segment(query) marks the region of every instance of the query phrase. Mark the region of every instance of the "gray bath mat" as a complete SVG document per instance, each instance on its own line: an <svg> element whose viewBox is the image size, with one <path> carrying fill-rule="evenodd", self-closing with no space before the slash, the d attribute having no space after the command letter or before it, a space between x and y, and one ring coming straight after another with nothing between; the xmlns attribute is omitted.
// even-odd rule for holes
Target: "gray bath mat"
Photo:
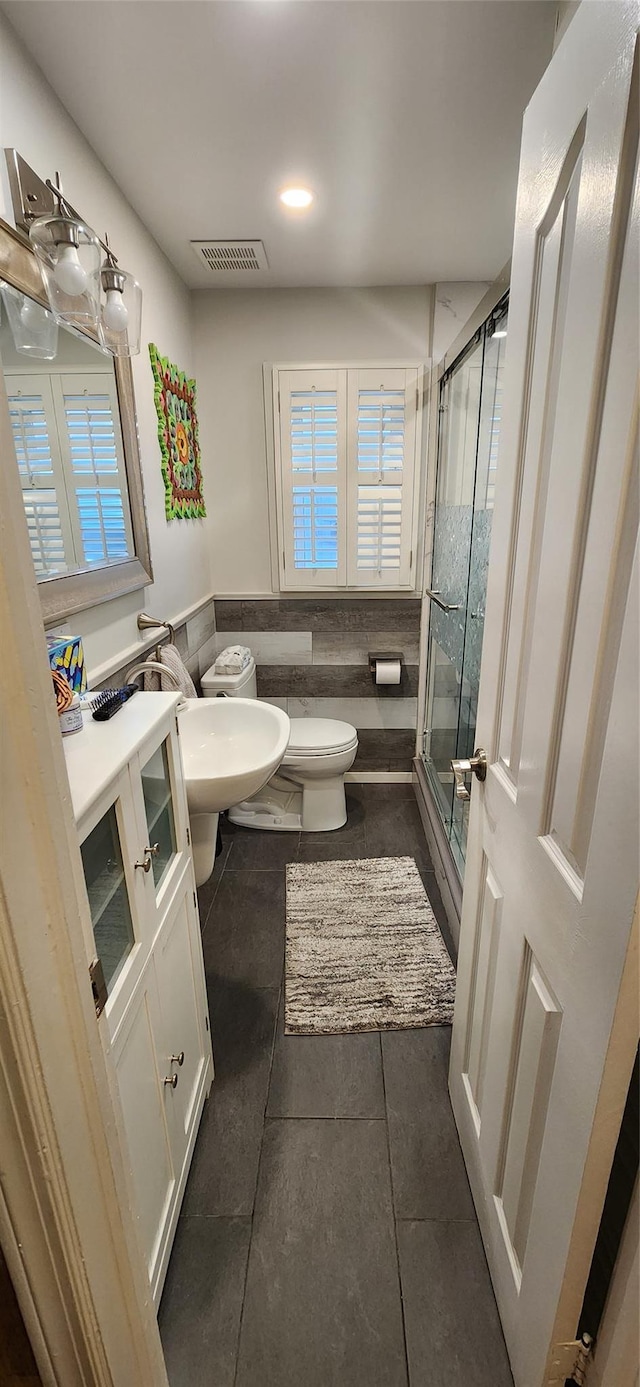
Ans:
<svg viewBox="0 0 640 1387"><path fill-rule="evenodd" d="M413 857L401 857L288 865L287 872L285 1031L290 1034L329 1034L416 1027L452 1022L455 987L455 973Z"/></svg>

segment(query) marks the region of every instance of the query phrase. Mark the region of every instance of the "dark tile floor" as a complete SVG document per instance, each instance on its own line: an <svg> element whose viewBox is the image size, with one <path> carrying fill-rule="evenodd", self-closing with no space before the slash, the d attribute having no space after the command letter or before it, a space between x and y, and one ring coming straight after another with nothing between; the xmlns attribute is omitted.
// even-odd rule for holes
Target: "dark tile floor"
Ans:
<svg viewBox="0 0 640 1387"><path fill-rule="evenodd" d="M199 892L216 1076L204 1113L161 1304L160 1323L171 1387L511 1387L512 1380L447 1092L449 1027L348 1036L284 1037L282 995L286 862L413 854L449 946L447 925L410 785L349 786L349 822L332 835L269 834L223 827L224 850L212 880Z"/></svg>

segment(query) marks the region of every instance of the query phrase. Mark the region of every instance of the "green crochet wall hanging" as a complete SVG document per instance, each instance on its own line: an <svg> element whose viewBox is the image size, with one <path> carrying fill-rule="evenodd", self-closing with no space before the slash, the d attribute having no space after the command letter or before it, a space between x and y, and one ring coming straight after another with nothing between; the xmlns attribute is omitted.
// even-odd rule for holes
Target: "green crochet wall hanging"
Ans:
<svg viewBox="0 0 640 1387"><path fill-rule="evenodd" d="M206 509L203 494L197 419L195 403L196 384L160 354L154 344L150 343L149 350L154 379L154 396L158 418L158 435L161 452L161 465L165 488L165 505L167 520L205 517Z"/></svg>

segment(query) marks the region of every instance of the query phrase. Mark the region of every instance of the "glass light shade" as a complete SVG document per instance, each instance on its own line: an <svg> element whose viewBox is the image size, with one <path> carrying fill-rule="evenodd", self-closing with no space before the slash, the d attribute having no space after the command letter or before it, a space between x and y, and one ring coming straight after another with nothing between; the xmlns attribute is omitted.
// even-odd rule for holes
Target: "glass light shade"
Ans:
<svg viewBox="0 0 640 1387"><path fill-rule="evenodd" d="M115 356L131 356L140 353L142 298L141 287L133 276L116 265L104 262L101 272L101 321L100 328L102 344Z"/></svg>
<svg viewBox="0 0 640 1387"><path fill-rule="evenodd" d="M56 357L58 341L58 323L50 312L28 296L9 285L3 283L0 287L0 293L11 331L16 351L24 355L39 359L52 360Z"/></svg>
<svg viewBox="0 0 640 1387"><path fill-rule="evenodd" d="M63 323L70 323L79 327L98 329L100 320L100 295L99 274L102 251L97 237L91 229L78 220L61 215L36 218L30 227L29 236L40 265L51 309L56 319Z"/></svg>

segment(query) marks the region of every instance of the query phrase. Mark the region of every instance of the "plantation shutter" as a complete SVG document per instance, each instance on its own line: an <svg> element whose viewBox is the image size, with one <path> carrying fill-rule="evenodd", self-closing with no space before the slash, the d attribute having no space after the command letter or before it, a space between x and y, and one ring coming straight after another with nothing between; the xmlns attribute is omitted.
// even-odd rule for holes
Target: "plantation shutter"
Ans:
<svg viewBox="0 0 640 1387"><path fill-rule="evenodd" d="M348 586L392 588L411 586L413 561L412 549L418 397L418 373L416 368L354 369L349 371L348 475L349 519L347 576Z"/></svg>
<svg viewBox="0 0 640 1387"><path fill-rule="evenodd" d="M66 456L67 486L74 499L70 508L75 524L78 562L88 564L121 561L133 552L131 526L123 449L114 379L109 373L87 373L80 375L63 374L53 382L59 430Z"/></svg>
<svg viewBox="0 0 640 1387"><path fill-rule="evenodd" d="M75 563L71 522L67 505L51 387L47 375L29 375L23 376L7 373L6 379L10 417L32 554L36 576L40 579L64 574Z"/></svg>
<svg viewBox="0 0 640 1387"><path fill-rule="evenodd" d="M322 369L276 372L278 398L276 404L279 429L281 544L280 568L282 586L295 589L342 587L346 579L345 556L345 434L346 380L344 370Z"/></svg>
<svg viewBox="0 0 640 1387"><path fill-rule="evenodd" d="M276 422L276 468L281 588L295 590L314 588L394 589L415 587L413 556L414 511L417 470L419 368L415 367L324 367L274 370L274 415Z"/></svg>

